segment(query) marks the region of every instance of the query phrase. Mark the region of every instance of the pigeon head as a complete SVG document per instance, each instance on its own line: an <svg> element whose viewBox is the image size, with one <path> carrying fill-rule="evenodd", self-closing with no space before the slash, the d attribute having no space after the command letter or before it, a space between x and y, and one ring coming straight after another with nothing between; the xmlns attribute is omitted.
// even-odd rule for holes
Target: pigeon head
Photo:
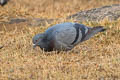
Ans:
<svg viewBox="0 0 120 80"><path fill-rule="evenodd" d="M42 45L42 41L44 37L44 34L38 34L34 36L32 41L33 43L33 48L35 48L37 46L41 46Z"/></svg>

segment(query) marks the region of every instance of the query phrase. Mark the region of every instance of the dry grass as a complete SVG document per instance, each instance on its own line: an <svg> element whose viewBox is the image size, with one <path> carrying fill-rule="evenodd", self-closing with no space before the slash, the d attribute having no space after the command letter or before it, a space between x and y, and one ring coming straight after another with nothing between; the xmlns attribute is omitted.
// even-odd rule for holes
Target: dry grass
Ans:
<svg viewBox="0 0 120 80"><path fill-rule="evenodd" d="M0 31L0 45L4 45L4 46L0 51L0 80L105 80L120 80L120 20L112 22L110 22L106 20L105 20L98 23L83 23L90 26L102 25L109 29L105 32L99 34L87 41L77 46L71 51L66 53L67 52L61 52L57 55L56 52L52 52L48 53L42 51L38 48L35 50L32 49L32 38L36 33L43 32L47 27L48 29L49 25L45 26L35 27L30 27L26 25L22 24L7 25L3 26L4 30ZM12 17L33 17L54 18L58 18L65 17L74 13L78 12L78 11L92 8L116 3L120 3L120 1L118 0L65 0L16 0L12 1L12 0L6 6L2 7L0 7L0 21L4 21L7 20ZM56 22L52 24L56 24L58 22Z"/></svg>

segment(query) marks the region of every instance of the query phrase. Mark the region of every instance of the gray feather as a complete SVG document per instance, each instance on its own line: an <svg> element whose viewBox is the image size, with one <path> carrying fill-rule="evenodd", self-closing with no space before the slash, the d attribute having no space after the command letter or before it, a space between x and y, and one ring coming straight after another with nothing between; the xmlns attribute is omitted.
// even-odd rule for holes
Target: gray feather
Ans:
<svg viewBox="0 0 120 80"><path fill-rule="evenodd" d="M84 39L83 40L83 41L87 40L99 32L102 32L106 30L106 29L103 28L103 26L95 26L97 27L89 28L89 29Z"/></svg>

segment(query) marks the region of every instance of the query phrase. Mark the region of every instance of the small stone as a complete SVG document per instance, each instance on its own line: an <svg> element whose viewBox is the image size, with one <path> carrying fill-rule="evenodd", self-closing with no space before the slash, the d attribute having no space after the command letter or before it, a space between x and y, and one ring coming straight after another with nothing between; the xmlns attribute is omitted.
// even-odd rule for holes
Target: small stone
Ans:
<svg viewBox="0 0 120 80"><path fill-rule="evenodd" d="M104 77L100 77L99 80L105 80L105 78Z"/></svg>
<svg viewBox="0 0 120 80"><path fill-rule="evenodd" d="M2 45L0 45L0 49L1 49L5 46Z"/></svg>

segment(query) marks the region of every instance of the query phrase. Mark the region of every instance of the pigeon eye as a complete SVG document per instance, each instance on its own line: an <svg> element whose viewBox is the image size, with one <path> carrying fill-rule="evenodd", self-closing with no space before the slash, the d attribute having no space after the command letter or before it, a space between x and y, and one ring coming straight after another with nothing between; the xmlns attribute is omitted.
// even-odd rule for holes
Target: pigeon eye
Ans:
<svg viewBox="0 0 120 80"><path fill-rule="evenodd" d="M38 40L35 40L36 43Z"/></svg>

